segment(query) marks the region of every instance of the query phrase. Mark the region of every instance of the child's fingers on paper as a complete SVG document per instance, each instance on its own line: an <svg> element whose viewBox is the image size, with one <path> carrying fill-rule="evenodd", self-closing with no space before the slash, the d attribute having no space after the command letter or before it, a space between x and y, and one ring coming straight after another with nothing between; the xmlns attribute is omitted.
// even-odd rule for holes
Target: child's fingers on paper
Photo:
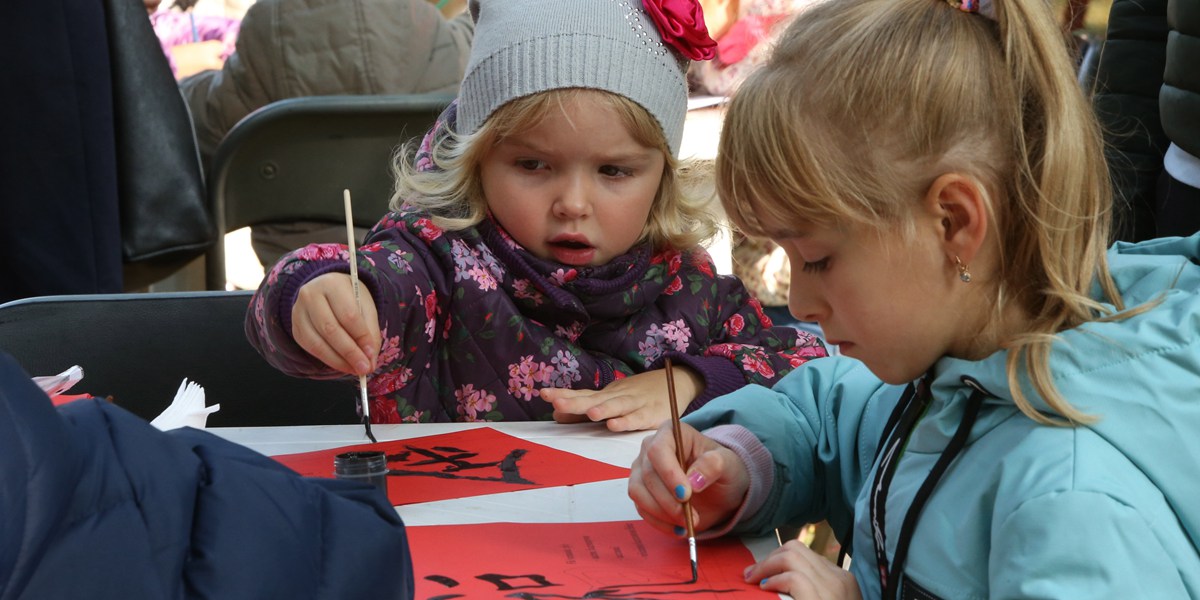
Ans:
<svg viewBox="0 0 1200 600"><path fill-rule="evenodd" d="M586 409L586 414L592 421L599 421L629 415L644 406L644 400L627 394L617 394L597 397L595 403L590 407Z"/></svg>
<svg viewBox="0 0 1200 600"><path fill-rule="evenodd" d="M556 412L583 415L591 408L603 400L603 396L598 395L595 390L574 390L563 388L544 388L539 391L539 395L553 406Z"/></svg>
<svg viewBox="0 0 1200 600"><path fill-rule="evenodd" d="M539 393L541 397L551 403L554 409L553 416L556 422L563 423L574 423L604 420L606 417L594 415L592 411L596 407L604 403L608 395L602 391L586 390L574 390L559 388L543 388ZM612 429L612 425L608 424L609 428Z"/></svg>
<svg viewBox="0 0 1200 600"><path fill-rule="evenodd" d="M656 423L649 420L640 418L635 414L608 419L604 421L605 425L608 430L616 433L652 429Z"/></svg>
<svg viewBox="0 0 1200 600"><path fill-rule="evenodd" d="M656 427L666 416L656 417L652 412L642 412L644 401L634 396L621 393L614 394L605 390L571 390L546 388L540 391L541 398L548 400L554 408L555 421L562 423L572 423L586 421L598 422L606 421L607 428L614 432L650 429Z"/></svg>
<svg viewBox="0 0 1200 600"><path fill-rule="evenodd" d="M636 400L635 404L622 407L617 406L618 412L624 412L620 416L607 418L606 425L609 430L616 432L645 430L657 428L663 423L669 421L669 416L666 409L662 407L647 406ZM589 416L593 415L593 411L589 411Z"/></svg>
<svg viewBox="0 0 1200 600"><path fill-rule="evenodd" d="M586 422L590 422L586 415L577 414L565 412L561 412L556 410L552 413L555 421L561 424L568 424Z"/></svg>
<svg viewBox="0 0 1200 600"><path fill-rule="evenodd" d="M748 569L745 574L746 581L759 583L760 587L767 590L789 594L796 598L856 599L861 596L854 576L797 540L793 540L771 552L764 560Z"/></svg>
<svg viewBox="0 0 1200 600"><path fill-rule="evenodd" d="M549 402L560 400L570 400L580 398L585 398L596 393L596 390L547 387L538 390L540 396Z"/></svg>

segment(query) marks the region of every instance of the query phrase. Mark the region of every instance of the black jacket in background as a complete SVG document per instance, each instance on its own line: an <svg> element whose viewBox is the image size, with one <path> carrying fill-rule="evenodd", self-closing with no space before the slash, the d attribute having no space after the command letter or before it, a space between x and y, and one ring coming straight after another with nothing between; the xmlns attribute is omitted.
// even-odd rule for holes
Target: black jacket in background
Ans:
<svg viewBox="0 0 1200 600"><path fill-rule="evenodd" d="M1167 22L1171 30L1166 40L1166 64L1162 89L1159 97L1162 125L1171 142L1193 156L1200 157L1200 0L1168 0Z"/></svg>
<svg viewBox="0 0 1200 600"><path fill-rule="evenodd" d="M1106 153L1114 185L1114 233L1116 240L1139 241L1155 237L1156 188L1168 142L1160 122L1158 101L1166 57L1165 47L1167 35L1166 14L1168 0L1114 0L1109 16L1107 31L1095 77L1094 106L1105 133Z"/></svg>
<svg viewBox="0 0 1200 600"><path fill-rule="evenodd" d="M111 77L103 3L97 0L47 0L4 4L6 31L0 40L0 81L4 81L0 102L0 302L35 295L118 292L122 290L122 261L118 203Z"/></svg>

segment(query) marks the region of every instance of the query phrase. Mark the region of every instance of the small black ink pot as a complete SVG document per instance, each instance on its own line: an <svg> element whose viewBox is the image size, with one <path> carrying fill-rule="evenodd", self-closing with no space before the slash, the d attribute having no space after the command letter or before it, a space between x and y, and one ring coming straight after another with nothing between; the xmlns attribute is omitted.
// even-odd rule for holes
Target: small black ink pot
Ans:
<svg viewBox="0 0 1200 600"><path fill-rule="evenodd" d="M387 478L388 470L385 453L381 451L357 451L341 453L335 456L334 463L335 476L340 479L355 480L374 485L386 494L387 490Z"/></svg>

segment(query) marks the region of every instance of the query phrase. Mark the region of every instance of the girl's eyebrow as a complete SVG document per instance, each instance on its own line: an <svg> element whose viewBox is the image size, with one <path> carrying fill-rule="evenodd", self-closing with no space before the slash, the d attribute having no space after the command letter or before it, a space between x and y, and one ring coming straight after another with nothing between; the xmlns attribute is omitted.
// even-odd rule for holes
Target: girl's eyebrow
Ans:
<svg viewBox="0 0 1200 600"><path fill-rule="evenodd" d="M649 160L653 158L654 154L657 150L652 148L648 148L643 150L605 156L603 159L605 162L624 163L639 162Z"/></svg>
<svg viewBox="0 0 1200 600"><path fill-rule="evenodd" d="M651 159L658 150L654 148L644 148L640 147L636 150L624 151L611 154L597 155L599 162L623 163L640 162ZM556 153L535 143L519 139L515 137L511 137L504 140L500 145L506 145L521 151L527 151L537 154L550 155Z"/></svg>
<svg viewBox="0 0 1200 600"><path fill-rule="evenodd" d="M514 136L510 136L500 141L499 146L508 146L523 150L541 153L545 153L545 150L534 143L526 141L520 138Z"/></svg>

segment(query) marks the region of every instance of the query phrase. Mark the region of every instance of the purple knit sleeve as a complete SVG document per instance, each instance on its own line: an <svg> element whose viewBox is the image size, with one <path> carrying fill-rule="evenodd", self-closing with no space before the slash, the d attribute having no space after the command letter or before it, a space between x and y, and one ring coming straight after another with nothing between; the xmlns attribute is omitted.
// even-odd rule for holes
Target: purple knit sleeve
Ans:
<svg viewBox="0 0 1200 600"><path fill-rule="evenodd" d="M336 272L349 273L349 264L338 261L323 261L306 264L285 281L280 288L278 305L279 311L278 317L283 329L288 335L292 337L292 309L296 302L300 289L308 282L325 273Z"/></svg>
<svg viewBox="0 0 1200 600"><path fill-rule="evenodd" d="M729 393L749 384L771 387L790 371L811 359L828 355L823 344L811 334L789 327L773 327L759 302L736 277L717 275L712 260L702 248L690 252L683 261L686 268L680 271L691 283L671 297L682 296L680 303L690 301L696 316L696 328L703 331L694 340L699 347L691 352L699 357L724 359L727 363L722 367L687 363L705 376L706 387L701 396L688 406L690 410L695 410L713 398Z"/></svg>
<svg viewBox="0 0 1200 600"><path fill-rule="evenodd" d="M723 357L711 357L697 356L676 352L669 352L652 364L651 368L661 368L665 358L671 358L674 363L686 365L694 370L704 378L705 386L698 396L689 404L684 414L693 412L714 398L736 391L746 384L745 378L741 370L729 360Z"/></svg>
<svg viewBox="0 0 1200 600"><path fill-rule="evenodd" d="M774 483L774 466L771 454L752 432L740 425L721 425L703 431L705 435L734 452L747 468L750 479L748 491L742 503L732 517L726 522L713 527L698 537L706 539L722 536L730 532L736 525L762 508Z"/></svg>
<svg viewBox="0 0 1200 600"><path fill-rule="evenodd" d="M249 341L270 364L292 376L322 379L344 377L341 373L329 367L300 347L293 336L292 312L302 287L321 275L332 272L349 273L349 252L343 244L311 244L291 252L274 265L255 294L247 317L246 330ZM410 310L411 305L396 300L396 295L429 280L424 260L407 257L404 263L407 273L394 273L386 266L381 270L375 265L391 265L394 253L420 254L428 251L423 243L414 241L391 217L385 217L390 225L385 229L369 234L369 243L356 250L359 261L359 278L375 302L382 332L386 323L397 324L411 317L424 319L425 313ZM404 357L418 360L421 353L407 353Z"/></svg>

